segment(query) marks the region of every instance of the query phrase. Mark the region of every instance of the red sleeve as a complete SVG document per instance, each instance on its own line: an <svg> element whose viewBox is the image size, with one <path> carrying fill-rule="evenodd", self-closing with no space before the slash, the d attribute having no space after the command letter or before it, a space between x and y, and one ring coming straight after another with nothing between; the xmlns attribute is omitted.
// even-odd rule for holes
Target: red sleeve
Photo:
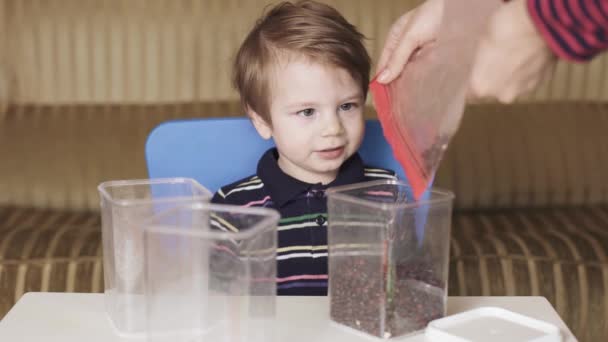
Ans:
<svg viewBox="0 0 608 342"><path fill-rule="evenodd" d="M585 61L589 60L602 51L608 49L608 0L527 0L528 9L534 23L554 53L564 59L575 61Z"/></svg>

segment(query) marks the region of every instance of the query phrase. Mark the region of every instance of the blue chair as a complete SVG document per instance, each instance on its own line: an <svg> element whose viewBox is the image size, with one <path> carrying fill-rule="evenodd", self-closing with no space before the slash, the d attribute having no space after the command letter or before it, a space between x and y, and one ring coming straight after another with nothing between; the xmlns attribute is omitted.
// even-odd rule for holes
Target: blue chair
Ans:
<svg viewBox="0 0 608 342"><path fill-rule="evenodd" d="M214 193L222 186L233 182L255 173L258 160L266 150L275 144L270 140L265 140L260 137L248 118L222 118L170 121L157 126L148 137L145 149L149 178L185 177L194 179ZM393 170L401 181L407 181L402 168L393 155L392 150L384 137L380 123L376 120L367 120L366 125L366 132L359 152L366 164ZM416 230L420 242L422 242L428 207L422 205L416 214ZM422 198L428 198L427 192Z"/></svg>
<svg viewBox="0 0 608 342"><path fill-rule="evenodd" d="M225 185L255 173L258 160L266 150L275 144L270 140L264 140L258 134L248 118L241 117L237 118L221 118L171 121L161 124L151 132L146 143L146 156L149 178L184 177L193 178L213 192ZM369 119L366 123L366 133L359 152L366 164L394 170L402 181L406 179L401 167L393 156L392 150L384 138L379 121Z"/></svg>

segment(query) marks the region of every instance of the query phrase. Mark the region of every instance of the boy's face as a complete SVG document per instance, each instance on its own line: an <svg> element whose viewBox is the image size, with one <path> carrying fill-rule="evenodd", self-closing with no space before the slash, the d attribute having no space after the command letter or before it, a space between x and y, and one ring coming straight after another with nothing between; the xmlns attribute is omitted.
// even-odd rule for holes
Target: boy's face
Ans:
<svg viewBox="0 0 608 342"><path fill-rule="evenodd" d="M302 59L294 59L277 67L271 87L270 115L272 124L270 126L255 113L251 113L255 127L263 138L274 138L279 154L279 167L286 173L295 178L305 182L326 184L334 180L342 163L354 154L360 146L364 133L364 120L363 116L364 98L360 84L353 79L348 72L340 68L312 62Z"/></svg>

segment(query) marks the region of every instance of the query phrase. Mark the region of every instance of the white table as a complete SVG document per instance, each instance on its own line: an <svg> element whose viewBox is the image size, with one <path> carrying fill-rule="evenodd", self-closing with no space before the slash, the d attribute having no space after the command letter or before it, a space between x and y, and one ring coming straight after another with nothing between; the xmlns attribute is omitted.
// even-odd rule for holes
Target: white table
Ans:
<svg viewBox="0 0 608 342"><path fill-rule="evenodd" d="M104 311L103 298L102 294L54 293L26 293L0 323L0 341L21 342L113 342L133 341L116 335ZM378 341L382 340L351 333L329 320L327 297L278 297L279 336L290 336L279 341L299 342L326 341L337 342ZM456 313L482 306L497 306L554 324L561 328L568 342L577 341L545 297L449 297L448 302L448 314ZM426 341L421 333L420 335L389 340L411 342Z"/></svg>

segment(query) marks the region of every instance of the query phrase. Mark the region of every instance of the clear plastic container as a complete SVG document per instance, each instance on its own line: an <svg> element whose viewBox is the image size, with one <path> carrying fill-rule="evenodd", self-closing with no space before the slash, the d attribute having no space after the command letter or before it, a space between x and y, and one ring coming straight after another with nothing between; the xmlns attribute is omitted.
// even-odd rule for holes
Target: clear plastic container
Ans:
<svg viewBox="0 0 608 342"><path fill-rule="evenodd" d="M209 202L211 193L194 180L182 178L161 179L128 180L104 182L98 186L101 199L102 227L104 263L104 295L106 311L118 334L132 337L143 336L145 332L144 276L143 232L141 225L155 214L181 203Z"/></svg>
<svg viewBox="0 0 608 342"><path fill-rule="evenodd" d="M209 204L190 204L177 207L157 216L144 228L146 276L147 342L229 342L271 342L275 339L276 261L277 227L280 213L271 209Z"/></svg>
<svg viewBox="0 0 608 342"><path fill-rule="evenodd" d="M389 338L412 333L422 329L431 321L444 316L446 312L449 248L453 196L450 192L430 189L425 200L414 201L411 187L398 181L387 180L368 182L328 189L328 229L330 314L333 321L376 337Z"/></svg>

